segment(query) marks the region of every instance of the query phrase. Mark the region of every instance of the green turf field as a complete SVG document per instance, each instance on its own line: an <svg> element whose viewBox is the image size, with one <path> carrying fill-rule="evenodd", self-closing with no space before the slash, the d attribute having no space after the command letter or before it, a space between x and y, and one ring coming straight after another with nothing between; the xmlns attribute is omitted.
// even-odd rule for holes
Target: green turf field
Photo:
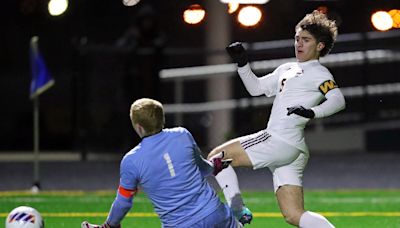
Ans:
<svg viewBox="0 0 400 228"><path fill-rule="evenodd" d="M310 210L324 214L336 227L355 228L400 228L400 190L371 190L347 191L306 191L305 199L306 207ZM80 227L81 221L86 220L93 223L102 223L105 219L111 203L114 197L115 192L78 192L44 192L34 195L27 192L0 192L0 227L3 227L4 221L8 213L14 208L21 205L31 206L39 210L45 220L46 228L68 227L69 228ZM257 192L244 192L243 196L247 205L254 212L254 219L252 224L245 227L291 227L284 222L279 212L273 193ZM134 207L122 223L123 227L141 227L145 228L160 227L159 219L153 212L152 206L143 193L139 193L135 199Z"/></svg>

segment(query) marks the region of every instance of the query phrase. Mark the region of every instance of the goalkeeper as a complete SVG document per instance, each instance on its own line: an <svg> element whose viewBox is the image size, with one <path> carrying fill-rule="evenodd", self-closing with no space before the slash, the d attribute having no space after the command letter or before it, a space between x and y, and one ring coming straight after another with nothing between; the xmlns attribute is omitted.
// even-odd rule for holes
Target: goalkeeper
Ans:
<svg viewBox="0 0 400 228"><path fill-rule="evenodd" d="M211 174L215 175L224 168L228 166L229 161L224 161L217 157L210 162L202 158L196 143L189 131L182 127L163 129L165 118L162 104L154 100L145 98L134 101L130 110L130 117L134 130L142 139L141 143L128 152L122 159L120 169L120 182L116 197L112 205L105 223L101 225L94 225L87 222L82 223L83 228L104 228L121 227L121 222L133 204L134 196L140 186L152 202L154 208L160 219L163 227L211 227L232 228L241 227L240 223L234 218L233 213L227 205L222 203L215 192L204 177Z"/></svg>
<svg viewBox="0 0 400 228"><path fill-rule="evenodd" d="M329 116L345 108L345 100L328 69L320 64L319 58L328 54L332 48L337 35L337 27L334 21L329 20L324 13L314 11L303 18L295 28L295 37L294 46L297 61L281 65L271 73L262 77L257 77L250 68L245 50L241 43L234 43L227 47L228 53L238 66L238 73L248 92L253 96L265 95L269 97L275 96L267 128L259 132L229 141L211 151L208 157L211 159L215 156L221 157L221 151L225 151L223 157L233 159L232 166L248 166L257 169L267 167L271 170L276 197L282 214L287 222L292 225L304 228L329 228L334 226L326 218L318 214L304 209L302 178L309 156L309 152L304 137L304 128L310 119ZM236 175L233 169L229 167L216 176L217 181L223 187L224 195L234 211L241 211L243 207Z"/></svg>

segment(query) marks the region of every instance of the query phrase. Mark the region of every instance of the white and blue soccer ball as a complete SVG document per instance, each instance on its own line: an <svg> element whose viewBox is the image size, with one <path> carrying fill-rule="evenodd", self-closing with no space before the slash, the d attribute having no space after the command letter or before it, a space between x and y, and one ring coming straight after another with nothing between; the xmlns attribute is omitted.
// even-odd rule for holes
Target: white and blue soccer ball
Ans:
<svg viewBox="0 0 400 228"><path fill-rule="evenodd" d="M35 209L31 207L25 206L19 206L11 211L8 215L5 222L5 228L44 228L44 222L39 212Z"/></svg>

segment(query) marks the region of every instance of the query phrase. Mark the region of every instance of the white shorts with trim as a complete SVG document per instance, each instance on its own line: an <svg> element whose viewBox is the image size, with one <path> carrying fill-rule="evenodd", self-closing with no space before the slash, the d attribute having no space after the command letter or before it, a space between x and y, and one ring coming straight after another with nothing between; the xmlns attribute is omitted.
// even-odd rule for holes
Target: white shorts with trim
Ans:
<svg viewBox="0 0 400 228"><path fill-rule="evenodd" d="M273 175L274 188L275 192L280 186L287 185L291 185L302 186L302 180L303 172L308 161L309 154L302 151L295 147L290 145L276 137L273 136L265 130L260 131L250 135L244 136L239 139L242 146L249 157L254 169L268 167L271 171Z"/></svg>

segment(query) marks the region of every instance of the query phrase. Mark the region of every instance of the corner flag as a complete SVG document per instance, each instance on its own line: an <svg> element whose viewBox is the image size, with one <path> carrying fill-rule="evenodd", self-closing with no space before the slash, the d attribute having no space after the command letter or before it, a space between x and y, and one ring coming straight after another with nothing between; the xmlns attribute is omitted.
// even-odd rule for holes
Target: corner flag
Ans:
<svg viewBox="0 0 400 228"><path fill-rule="evenodd" d="M49 88L54 85L54 81L47 68L44 60L39 50L38 45L38 38L39 37L35 36L31 38L30 43L30 55L31 69L32 79L30 89L30 98L32 99L38 96Z"/></svg>

